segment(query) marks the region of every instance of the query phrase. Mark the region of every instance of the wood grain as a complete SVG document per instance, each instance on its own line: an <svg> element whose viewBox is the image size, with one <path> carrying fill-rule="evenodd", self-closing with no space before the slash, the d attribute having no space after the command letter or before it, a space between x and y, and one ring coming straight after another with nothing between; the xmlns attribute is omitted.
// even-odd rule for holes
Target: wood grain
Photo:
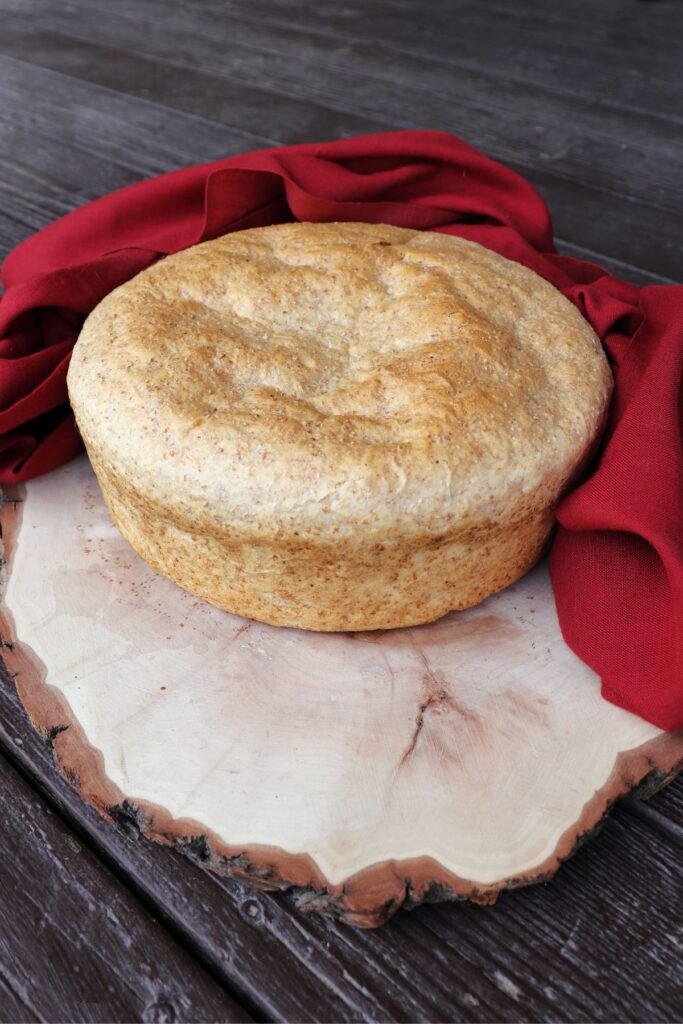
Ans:
<svg viewBox="0 0 683 1024"><path fill-rule="evenodd" d="M0 756L0 803L3 825L0 835L0 857L3 867L3 913L6 924L0 931L0 963L8 988L43 1019L53 1019L56 1011L61 1019L73 1021L112 1021L190 1019L241 1021L250 1019L197 963L139 906L129 891L114 880L93 855L59 821L6 761Z"/></svg>
<svg viewBox="0 0 683 1024"><path fill-rule="evenodd" d="M34 1009L30 1007L26 999L21 996L12 986L0 963L0 1021L4 1024L22 1024L41 1020Z"/></svg>
<svg viewBox="0 0 683 1024"><path fill-rule="evenodd" d="M515 124L523 134L525 113L516 82L539 87L542 114L547 94L561 94L569 126L585 100L593 110L609 105L610 138L629 144L629 124L672 121L670 140L644 132L641 155L632 163L594 136L583 150L581 171L563 176L563 140L577 137L561 120L550 126L557 148L544 150L542 134L525 170L551 204L563 251L599 262L636 281L680 278L680 232L667 212L640 198L658 180L658 167L673 168L671 146L678 147L681 79L673 65L683 25L682 4L611 0L556 3L435 0L427 6L411 0L346 0L342 6L286 0L257 5L255 0L169 0L163 10L190 20L196 74L174 65L44 31L42 16L64 6L46 0L40 12L18 23L0 12L0 90L8 83L0 108L0 247L4 253L26 235L89 197L126 182L129 169L138 176L221 154L266 145L263 110L273 103L272 141L334 137L348 128L344 113L318 102L306 115L305 96L317 96L312 82L295 109L239 81L228 86L201 74L204 35L213 35L229 51L235 39L255 59L273 49L292 64L320 59L362 80L373 129L392 126L373 94L375 75L390 73L399 101L426 70L447 80L448 61L494 78L510 99L507 113L458 105L436 125L427 89L418 126L447 127L475 141L486 136L497 154L499 129L514 158ZM0 691L0 745L78 835L222 984L237 988L256 1014L279 1020L682 1020L679 917L683 779L644 804L629 799L551 885L506 895L495 908L425 907L371 935L350 934L343 926L293 914L289 896L250 896L237 882L215 880L171 850L152 846L101 822L56 776L50 756L27 723L6 677ZM0 966L0 1019L38 1019L41 1015L11 990ZM89 178L67 154L69 148L99 153L100 167ZM158 5L138 0L139 24L154 22L156 35L165 35ZM95 33L101 7L80 4L80 25ZM39 166L45 137L59 140ZM22 127L20 136L4 131L9 121ZM0 890L4 894L4 865L0 865ZM593 171L604 185L593 188ZM257 52L248 50L255 32Z"/></svg>
<svg viewBox="0 0 683 1024"><path fill-rule="evenodd" d="M587 76L577 54L568 54L569 68L565 75L550 33L551 72L541 66L536 77L527 70L543 63L538 19L527 19L510 39L510 21L500 10L493 25L467 11L424 19L416 28L414 14L401 21L392 11L380 19L376 12L368 24L367 8L361 8L356 18L336 16L323 4L307 10L305 18L273 18L268 3L240 4L236 10L220 5L204 20L193 12L164 9L165 33L151 32L155 6L161 18L160 0L153 0L144 11L131 0L124 0L98 24L99 40L184 68L200 66L203 72L230 80L233 75L269 91L326 102L331 108L363 112L392 126L420 124L460 131L471 141L532 175L540 167L548 181L556 176L601 193L604 210L611 200L603 193L616 191L679 216L680 183L675 172L677 146L672 129L680 113L680 89L669 87L675 64L675 49L659 47L649 54L651 75L624 68L618 39L603 51L613 59L603 73L618 78L618 92L601 90L594 74ZM660 85L645 113L622 102L629 73L636 77L630 91L642 94L645 78ZM672 153L671 173L651 159L652 147ZM502 53L517 54L517 65L500 68ZM528 50L536 39L535 61L518 45L523 38ZM221 27L231 40L227 52L220 39ZM54 27L70 32L66 18ZM294 47L300 59L293 63L289 55ZM321 33L320 20L333 28ZM666 119L667 103L673 119Z"/></svg>
<svg viewBox="0 0 683 1024"><path fill-rule="evenodd" d="M507 894L495 907L427 906L396 919L379 932L357 933L338 923L294 913L290 894L253 894L234 879L220 879L187 862L178 852L140 840L134 825L124 819L119 828L106 823L73 792L56 771L49 751L22 713L12 683L5 674L0 692L0 745L83 843L87 842L187 948L209 966L213 975L266 1017L279 1020L465 1020L679 1020L683 1006L676 982L682 937L672 913L682 881L679 847L668 837L620 808L613 812L598 837L579 852L551 884ZM644 806L655 813L683 795L683 777ZM626 930L629 935L627 954L614 980L606 987L597 981L611 972ZM526 989L523 1011L513 990Z"/></svg>
<svg viewBox="0 0 683 1024"><path fill-rule="evenodd" d="M296 887L299 903L366 928L381 924L403 904L466 897L490 903L501 890L549 877L618 797L654 771L674 774L683 764L683 732L672 737L601 699L597 679L562 641L545 564L475 608L413 629L326 635L277 628L218 611L154 572L136 555L112 522L86 456L26 485L20 502L6 501L2 511L4 558L3 631L21 699L42 734L51 737L59 764L84 798L104 811L126 805L145 834L160 841L174 840L219 873L240 875L257 888Z"/></svg>
<svg viewBox="0 0 683 1024"><path fill-rule="evenodd" d="M102 85L218 121L244 132L253 131L285 143L414 125L454 130L531 178L551 205L560 237L572 244L582 244L581 225L589 222L594 248L607 256L666 277L678 277L681 251L674 239L683 235L675 167L680 161L679 134L662 120L600 102L594 82L594 101L578 104L567 96L509 77L503 90L484 59L477 71L449 64L437 81L440 65L434 49L444 45L472 52L458 19L447 21L440 44L430 29L424 54L385 51L382 19L375 38L369 33L377 19L362 18L364 41L339 39L332 56L309 31L315 14L300 15L294 38L269 43L270 36L291 31L291 21L257 19L256 10L241 10L237 21L222 7L207 13L160 9L158 0L147 0L126 17L124 4L98 12L97 19L86 15L96 1L59 8L46 0L3 0L2 52ZM654 73L659 64L654 51L644 63ZM419 22L413 35L418 40L428 24ZM662 239L663 221L671 233ZM314 60L307 48L317 44ZM162 17L165 32L156 31ZM298 59L288 57L295 46Z"/></svg>
<svg viewBox="0 0 683 1024"><path fill-rule="evenodd" d="M0 256L34 231L86 201L149 175L171 170L191 161L202 162L250 149L276 144L270 139L229 129L195 114L179 113L155 101L123 96L109 88L74 79L67 74L33 66L12 58L0 55L0 124L5 126L4 139L13 146L15 156L11 161L0 158L0 217L4 217L8 228L0 234ZM557 244L562 252L602 264L616 274L641 283L662 283L667 278L560 239ZM30 110L22 104L22 96L32 95ZM73 155L86 154L82 163Z"/></svg>

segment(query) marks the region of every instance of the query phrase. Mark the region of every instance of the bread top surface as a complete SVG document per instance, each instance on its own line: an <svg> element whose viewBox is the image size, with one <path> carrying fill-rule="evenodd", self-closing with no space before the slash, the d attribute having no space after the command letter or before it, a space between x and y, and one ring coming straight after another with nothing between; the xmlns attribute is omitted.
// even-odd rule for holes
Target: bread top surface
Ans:
<svg viewBox="0 0 683 1024"><path fill-rule="evenodd" d="M303 537L334 537L361 528L369 535L465 529L512 515L533 492L562 487L600 427L612 379L599 341L583 317L559 292L533 272L478 245L453 236L363 223L293 223L232 233L165 258L109 294L88 317L74 351L68 377L70 397L87 446L139 492L189 524L232 525L272 533L295 529Z"/></svg>

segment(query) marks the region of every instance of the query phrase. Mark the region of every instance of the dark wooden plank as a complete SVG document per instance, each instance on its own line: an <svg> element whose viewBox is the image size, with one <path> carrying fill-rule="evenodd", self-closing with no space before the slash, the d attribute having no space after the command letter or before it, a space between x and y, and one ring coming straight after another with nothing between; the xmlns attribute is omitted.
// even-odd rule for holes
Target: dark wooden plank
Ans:
<svg viewBox="0 0 683 1024"><path fill-rule="evenodd" d="M197 28L204 14L215 20L218 26L232 24L241 44L249 41L268 50L279 41L284 49L296 48L304 60L315 59L316 53L308 44L314 36L318 47L326 47L332 60L360 57L372 47L374 59L366 61L373 70L378 50L402 57L423 56L437 75L450 66L473 70L503 81L533 84L545 92L612 109L644 113L657 120L680 122L683 86L678 75L680 56L675 30L683 25L680 9L670 3L668 38L649 39L647 33L629 31L630 9L642 10L642 5L627 4L619 24L586 32L578 18L557 18L558 5L543 5L543 15L520 4L482 3L478 0L431 4L428 11L411 0L402 5L358 2L327 6L310 0L293 4L269 0L234 0L229 5L217 0L192 5L163 3L172 26L190 22ZM130 0L120 0L115 9L144 16L144 12ZM347 53L343 44L351 44L354 53Z"/></svg>
<svg viewBox="0 0 683 1024"><path fill-rule="evenodd" d="M32 225L21 218L7 212L3 207L5 196L0 185L0 264L7 253L32 233L47 222L47 219Z"/></svg>
<svg viewBox="0 0 683 1024"><path fill-rule="evenodd" d="M3 968L0 963L0 1024L22 1024L41 1020L37 1014L19 994L14 990L5 976Z"/></svg>
<svg viewBox="0 0 683 1024"><path fill-rule="evenodd" d="M227 12L241 19L252 19L283 32L298 26L342 44L369 43L401 56L421 54L436 62L476 69L486 68L492 76L535 83L558 94L594 102L597 89L604 104L680 120L680 109L675 103L681 83L673 84L673 93L666 95L665 80L676 76L678 35L683 17L676 2L657 4L659 20L650 16L652 5L639 0L618 0L619 11L606 12L605 5L588 2L589 7L521 0L506 4L505 0L437 0L427 7L412 0L352 0L342 6L320 4L313 0L252 0L199 0L194 4L177 0L169 6L220 17Z"/></svg>
<svg viewBox="0 0 683 1024"><path fill-rule="evenodd" d="M23 238L83 202L144 176L169 170L190 161L201 162L269 144L270 140L227 131L220 125L146 101L126 96L5 57L0 57L0 125L7 124L0 145L0 217L6 218L6 229L0 220L0 258ZM641 283L665 283L667 279L607 258L582 247L559 241L560 250L578 257L601 263L616 274ZM27 95L32 96L29 108L20 101ZM75 170L77 176L62 173L62 168ZM83 149L85 161L73 158ZM55 181L55 167L60 169L59 179Z"/></svg>
<svg viewBox="0 0 683 1024"><path fill-rule="evenodd" d="M502 90L499 70L492 74L488 61L482 67L441 64L434 59L432 36L452 51L456 29L459 45L477 52L478 38L470 39L470 24L463 33L459 22L431 29L429 52L418 56L402 52L397 66L396 54L377 47L382 36L370 42L355 36L347 54L337 40L324 42L306 30L269 32L255 13L243 8L238 16L199 19L192 11L182 17L164 8L164 33L153 32L152 10L159 0L149 0L145 6L126 0L112 8L105 0L93 0L102 10L95 29L99 41L184 67L194 67L200 58L203 71L225 78L240 75L245 83L293 95L325 100L330 105L382 117L396 124L401 120L452 127L455 118L478 114L480 140L528 166L535 163L571 177L675 210L683 191L674 156L683 149L676 141L674 124L659 116L660 102L652 101L649 114L612 108L603 102L594 87L579 105L575 96L561 96L537 83L527 83L511 71ZM91 38L81 16L94 2L48 19L58 30ZM677 112L683 103L683 91L676 83L677 61L662 82L662 91L678 93ZM673 156L674 166L659 163L656 154ZM137 15L123 17L122 6ZM29 0L40 9L45 0ZM600 160L592 155L599 144ZM226 51L225 40L230 35L230 48ZM515 113L511 123L504 116ZM2 0L15 5L19 0Z"/></svg>
<svg viewBox="0 0 683 1024"><path fill-rule="evenodd" d="M638 800L634 797L625 801L625 806L629 812L647 823L653 828L666 836L683 851L683 773L671 784L659 793L655 802Z"/></svg>
<svg viewBox="0 0 683 1024"><path fill-rule="evenodd" d="M202 162L270 144L272 140L231 130L193 115L181 114L143 99L133 98L0 56L0 258L30 234L83 203L147 176L174 169L190 162Z"/></svg>
<svg viewBox="0 0 683 1024"><path fill-rule="evenodd" d="M636 45L644 40L650 41L671 42L671 18L679 16L679 4L665 0L601 0L600 5L591 0L574 0L571 5L555 2L548 3L543 0L515 0L514 5L507 5L504 0L488 0L478 6L493 20L500 13L513 9L520 17L533 17L543 24L561 25L571 34L584 38L590 47L590 35L594 33L600 40L604 29L631 40ZM453 13L471 6L472 0L432 0L433 6L442 11ZM389 10L414 9L414 0L372 0L378 7ZM225 0L196 0L208 8L219 6ZM295 6L303 9L315 3L315 0L297 0ZM279 7L288 8L288 0L270 0ZM189 0L175 0L185 5Z"/></svg>
<svg viewBox="0 0 683 1024"><path fill-rule="evenodd" d="M593 263L602 267L615 276L640 285L665 284L672 284L676 283L673 279L662 275L638 268L613 257L609 257L583 246L567 242L560 238L555 238L556 249L562 254Z"/></svg>
<svg viewBox="0 0 683 1024"><path fill-rule="evenodd" d="M669 126L658 128L650 117L613 111L540 92L538 88L509 81L504 88L486 72L462 72L450 67L439 89L432 80L434 62L403 55L385 55L384 80L378 78L379 51L370 43L358 67L346 69L341 58L322 53L317 62L302 59L293 46L281 53L278 75L270 68L277 54L240 51L240 24L230 34L217 17L199 19L194 32L158 28L159 20L149 21L155 0L139 6L139 20L123 17L119 7L98 19L84 17L85 7L57 13L42 0L21 0L21 9L45 10L38 27L29 30L30 18L5 13L2 46L5 52L130 92L140 91L139 79L152 80L156 100L244 127L258 125L261 132L288 142L394 127L429 126L458 131L478 146L527 174L551 203L560 237L574 244L583 244L614 259L672 278L678 275L683 218L675 203L680 190L676 135ZM17 6L20 0L2 0L5 11ZM55 30L45 34L47 23Z"/></svg>
<svg viewBox="0 0 683 1024"><path fill-rule="evenodd" d="M123 171L117 173L117 168L125 159L125 143L108 142L104 133L89 136L89 144L82 138L81 145L89 145L84 168L91 164L100 145L104 160L96 174L81 177L81 184L60 189L61 195L56 197L53 185L55 169L60 168L60 161L53 159L55 148L76 146L68 132L61 136L57 128L47 141L43 127L34 131L24 128L23 147L16 151L8 147L10 132L4 132L5 158L0 160L6 178L16 182L11 195L0 198L5 215L27 225L22 237L89 199L126 183L132 178ZM562 191L555 198L568 217L576 217L581 209L588 225L597 222L605 224L615 237L621 238L626 225L638 265L634 265L559 239L558 246L571 254L601 262L628 279L645 284L670 282L666 275L641 269L649 248L654 247L668 258L659 238L649 239L643 225L638 222L638 208L627 206L621 223L613 220L600 220L604 211L601 197L590 190L583 200L581 188L560 183ZM129 152L141 155L130 159L138 168L146 162L153 165L150 170L166 170L182 164L211 159L215 151L207 150L205 137L200 145L193 147L194 119L190 118L187 128L188 143L185 152L172 154L166 167L160 157L144 158L144 133L135 133L135 113L139 100L129 98L133 128L128 134L137 140ZM41 76L53 74L46 86L60 94L55 83L73 83L68 77L28 68L28 72L36 72L35 91L41 95L46 88ZM234 140L226 137L225 154L261 145L261 139L244 137L244 145L234 144ZM143 99L142 106L158 112L161 120L167 109ZM65 163L80 171L80 165L69 153ZM7 252L17 240L11 231L9 239L2 247ZM40 173L41 156L49 169L47 180ZM109 157L113 147L117 149L117 160L109 167ZM66 116L73 111L78 115L78 104L66 105ZM546 196L554 187L552 182L547 186L537 180ZM5 57L0 76L6 75L9 62ZM26 124L14 112L12 124ZM104 96L112 94L104 88L99 90ZM131 174L134 179L140 176L138 169ZM216 134L220 134L221 126L215 125Z"/></svg>
<svg viewBox="0 0 683 1024"><path fill-rule="evenodd" d="M236 130L195 114L177 111L140 96L135 97L4 56L0 56L0 113L7 123L54 139L78 150L98 154L115 163L138 170L140 174L153 175L195 161L209 161L247 150L276 145L278 141L251 131ZM3 140L3 151L12 155L18 151Z"/></svg>
<svg viewBox="0 0 683 1024"><path fill-rule="evenodd" d="M571 5L543 0L515 0L514 5L501 0L430 0L429 10L413 0L348 0L342 5L332 6L327 14L333 19L339 16L345 19L352 19L362 13L367 15L370 29L376 17L384 17L388 13L400 14L405 11L416 21L419 14L423 22L431 23L435 14L458 18L473 12L492 23L498 15L513 11L521 18L534 18L542 25L562 25L569 34L585 38L586 46L590 47L589 26L598 36L603 29L616 31L636 44L640 41L671 41L671 16L678 17L678 5L670 0L604 0L597 6L593 0L579 0ZM302 17L319 7L318 0L265 0L269 8L279 11L284 16ZM218 12L226 6L247 5L247 0L202 0L168 0L169 6ZM491 24L491 31L495 31L495 26Z"/></svg>
<svg viewBox="0 0 683 1024"><path fill-rule="evenodd" d="M175 109L205 116L235 129L277 139L282 142L301 141L301 137L316 138L354 134L377 130L380 123L350 113L333 111L321 104L293 98L256 87L245 88L243 80L228 82L189 68L182 74L169 72L167 65L99 43L66 36L43 27L42 23L48 16L32 19L9 13L7 7L2 14L2 31L0 35L0 52L107 87L160 102Z"/></svg>
<svg viewBox="0 0 683 1024"><path fill-rule="evenodd" d="M683 100L683 90L678 77L679 53L672 43L669 56L660 48L640 60L646 65L633 87L644 108L631 110L623 105L624 56L616 45L601 54L605 73L612 72L611 87L618 85L618 103L600 89L596 61L589 62L592 74L574 61L569 65L569 86L563 91L562 52L573 43L565 30L554 46L543 21L536 19L511 38L502 14L493 23L479 4L477 17L452 17L443 24L433 17L420 18L413 7L404 27L411 49L396 51L387 42L396 31L396 15L374 30L365 4L353 20L333 6L319 5L275 22L262 15L272 7L262 0L219 8L202 18L195 10L171 10L160 0L149 0L143 7L132 0L120 0L101 27L108 42L130 48L123 17L151 30L154 9L164 10L164 33L144 32L145 53L180 64L201 58L203 70L227 75L236 70L281 90L300 84L322 96L346 96L356 109L370 108L390 114L399 107L422 114L428 101L430 118L439 121L467 110L514 111L518 159L525 160L525 151L546 161L562 157L564 169L575 176L586 170L585 154L571 152L571 137L601 140L601 160L591 169L600 182L603 166L610 171L609 188L623 186L627 195L642 190L644 199L674 205L666 187L676 176L665 168L647 167L647 154L672 146ZM78 0L83 10L106 5L106 0ZM334 19L335 31L321 34L317 23ZM505 124L496 122L500 144L509 141ZM577 35L573 42L579 53L586 52L585 38ZM531 123L544 138L527 137L525 126ZM71 32L69 19L62 17L58 24L61 31ZM647 88L657 81L660 92L648 97ZM545 75L530 75L540 60ZM573 114L570 126L563 115L570 105ZM231 44L228 54L221 42L229 35ZM498 38L502 53L490 50ZM669 103L671 120L663 115ZM530 52L519 52L524 41Z"/></svg>
<svg viewBox="0 0 683 1024"><path fill-rule="evenodd" d="M218 1021L241 1021L251 1019L225 992L142 908L126 889L109 874L0 755L0 803L3 825L0 835L0 878L2 882L4 926L0 931L0 965L6 986L14 992L13 1000L29 1004L43 1020L112 1021L195 1019Z"/></svg>
<svg viewBox="0 0 683 1024"><path fill-rule="evenodd" d="M680 828L683 827L683 777L679 777L672 785L662 792L658 800L658 807L661 813L665 815Z"/></svg>
<svg viewBox="0 0 683 1024"><path fill-rule="evenodd" d="M90 149L62 144L58 138L51 138L30 128L25 128L2 119L2 153L0 157L0 179L9 201L20 203L23 195L34 205L51 204L55 214L70 204L72 208L96 196L139 180L145 175L131 167L102 158Z"/></svg>
<svg viewBox="0 0 683 1024"><path fill-rule="evenodd" d="M276 19L283 25L308 21L315 29L342 37L359 29L359 36L381 38L383 45L398 49L402 44L414 50L427 42L435 58L453 62L468 60L491 64L492 73L507 76L512 71L531 80L549 66L547 62L552 55L553 64L544 83L561 92L568 84L563 73L578 70L593 78L603 71L622 76L637 73L656 45L662 56L651 83L642 82L645 92L631 98L654 108L661 98L665 111L671 99L646 91L661 84L660 70L664 75L676 67L676 40L670 31L680 21L680 11L674 3L659 11L666 24L665 32L651 32L654 21L639 0L619 2L619 16L605 21L600 17L606 8L587 1L591 11L590 28L581 19L581 6L523 0L508 4L503 0L438 0L427 9L411 0L375 0L369 4L359 0L351 0L343 5L320 5L314 0L252 0L234 0L228 6L220 0L201 0L197 3L178 3L169 6L219 13L227 7L239 15L246 13L263 19ZM477 44L478 49L468 54L463 48L450 46L458 34ZM613 98L622 103L629 98L629 92ZM588 85L579 85L579 101Z"/></svg>
<svg viewBox="0 0 683 1024"><path fill-rule="evenodd" d="M0 255L6 253L23 238L80 203L144 176L167 171L190 162L204 162L249 149L274 144L272 140L231 130L203 118L175 111L144 99L135 98L5 57L0 57L0 125L5 125L0 140L0 215L17 221L19 226L3 231L0 224ZM602 263L618 275L643 283L664 283L668 279L560 240L560 248L572 255ZM59 168L59 180L55 182L55 168ZM76 177L61 171L75 170ZM74 156L83 151L82 162Z"/></svg>
<svg viewBox="0 0 683 1024"><path fill-rule="evenodd" d="M620 810L601 835L577 855L550 884L505 895L494 909L459 904L425 908L400 916L379 932L359 933L337 923L294 913L290 896L251 893L234 880L219 880L185 862L176 852L142 841L130 825L118 830L101 821L57 776L48 752L23 716L8 681L0 690L0 748L17 761L55 808L198 958L244 1002L277 1020L617 1020L677 1020L680 998L676 978L681 966L676 908L683 879L680 852L667 836ZM607 993L601 988L600 977L611 972L613 983ZM618 947L623 964L610 966ZM657 795L649 805L655 810L663 798ZM629 937L624 951L622 932Z"/></svg>

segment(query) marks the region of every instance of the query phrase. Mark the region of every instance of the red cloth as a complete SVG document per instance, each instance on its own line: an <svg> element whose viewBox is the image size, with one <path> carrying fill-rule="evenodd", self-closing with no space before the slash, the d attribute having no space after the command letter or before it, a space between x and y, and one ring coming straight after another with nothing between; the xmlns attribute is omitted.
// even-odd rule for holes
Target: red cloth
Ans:
<svg viewBox="0 0 683 1024"><path fill-rule="evenodd" d="M615 278L596 266L555 253L549 212L538 194L524 179L452 136L443 133L407 131L261 151L171 173L127 188L84 206L25 241L5 261L2 278L6 290L0 308L0 482L23 481L61 464L81 449L68 404L65 377L71 348L84 317L104 295L161 256L229 231L287 220L364 220L463 235L531 267L565 293L589 319L606 347L615 374L616 388L603 445L585 480L563 499L558 510L559 527L549 559L562 632L572 649L602 677L604 696L666 729L683 726L683 611L682 464L680 406L683 365L683 287L637 287Z"/></svg>

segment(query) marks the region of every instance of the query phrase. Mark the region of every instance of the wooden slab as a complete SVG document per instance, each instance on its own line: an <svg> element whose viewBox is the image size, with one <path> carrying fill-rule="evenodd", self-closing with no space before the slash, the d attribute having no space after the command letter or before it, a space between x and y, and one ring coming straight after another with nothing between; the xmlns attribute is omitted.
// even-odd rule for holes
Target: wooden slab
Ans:
<svg viewBox="0 0 683 1024"><path fill-rule="evenodd" d="M387 919L402 903L465 897L490 902L501 889L548 877L617 798L652 772L669 779L683 763L683 735L668 735L600 699L598 680L562 643L545 566L477 608L416 629L381 633L320 635L270 627L216 611L147 569L112 526L85 458L28 485L23 503L5 503L3 526L9 564L5 586L5 641L21 698L39 730L51 738L62 769L87 799L105 813L123 805L134 812L146 835L176 844L217 871L239 875L258 888L298 887L301 905L368 927Z"/></svg>

